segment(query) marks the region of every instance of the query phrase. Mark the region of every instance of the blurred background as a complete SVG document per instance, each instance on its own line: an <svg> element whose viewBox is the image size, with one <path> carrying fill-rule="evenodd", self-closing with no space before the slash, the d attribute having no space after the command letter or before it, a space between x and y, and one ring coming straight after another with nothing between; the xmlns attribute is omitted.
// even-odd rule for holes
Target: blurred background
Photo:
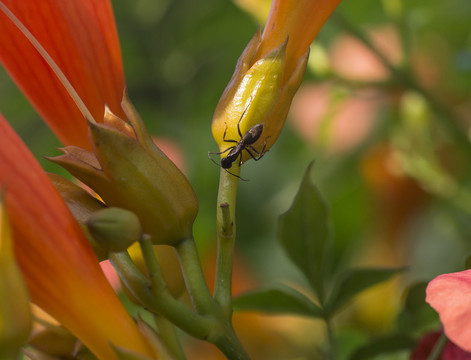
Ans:
<svg viewBox="0 0 471 360"><path fill-rule="evenodd" d="M294 100L286 125L277 143L260 162L249 162L243 167L242 176L250 181L240 183L237 210L237 255L234 289L236 293L259 285L285 282L301 289L305 288L304 280L282 251L277 239L277 217L289 208L306 167L314 160L312 177L329 204L333 221L338 264L388 266L408 266L408 271L400 278L369 290L339 316L337 327L340 338L359 343L372 334L386 333L396 326L404 289L418 281L428 281L439 274L462 270L471 249L471 130L471 3L467 0L406 0L344 0L320 33L313 46L305 81ZM153 0L118 1L113 3L121 43L128 88L132 100L162 148L188 175L200 201L200 211L195 226L195 238L209 273L214 261L215 233L215 213L219 168L207 158L207 151L218 151L210 131L212 114L220 96L231 76L238 57L253 34L268 14L270 1L242 0L237 1ZM243 340L257 359L315 358L316 348L324 340L322 322L291 317L274 317L243 314L235 318ZM61 169L42 158L57 155L60 144L4 72L0 68L0 111L11 123L47 171L65 174ZM202 359L221 358L215 352L203 354ZM430 327L439 327L436 318Z"/></svg>

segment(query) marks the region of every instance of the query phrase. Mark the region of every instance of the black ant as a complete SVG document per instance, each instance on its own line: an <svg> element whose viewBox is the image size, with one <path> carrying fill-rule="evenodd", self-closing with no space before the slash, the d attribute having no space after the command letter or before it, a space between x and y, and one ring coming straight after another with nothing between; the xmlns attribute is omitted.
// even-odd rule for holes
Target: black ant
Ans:
<svg viewBox="0 0 471 360"><path fill-rule="evenodd" d="M233 164L239 156L239 163L239 167L242 163L243 151L246 150L251 157L256 161L260 160L264 156L266 147L266 137L262 150L259 152L252 146L260 137L263 131L263 124L257 124L252 126L243 136L240 129L240 123L244 115L243 113L237 125L238 132L240 139L239 141L226 139L227 125L223 135L223 141L237 144L221 152L208 152L208 158L215 163L220 166L230 174L239 178L242 180L247 181L246 180L237 175L230 172L227 169L231 168ZM219 155L223 154L228 152L227 156L222 158L219 164L211 158L210 154Z"/></svg>

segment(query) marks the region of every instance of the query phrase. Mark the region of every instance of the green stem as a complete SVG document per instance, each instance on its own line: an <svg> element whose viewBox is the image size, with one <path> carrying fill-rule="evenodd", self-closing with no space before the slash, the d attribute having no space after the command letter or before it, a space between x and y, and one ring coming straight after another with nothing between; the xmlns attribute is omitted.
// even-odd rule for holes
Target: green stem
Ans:
<svg viewBox="0 0 471 360"><path fill-rule="evenodd" d="M154 318L156 324L161 338L163 340L177 360L185 360L186 357L175 329L174 325L165 318L159 315L155 315Z"/></svg>
<svg viewBox="0 0 471 360"><path fill-rule="evenodd" d="M203 316L197 314L186 306L176 300L170 293L165 285L159 286L166 283L159 280L155 282L146 278L135 265L127 252L110 253L109 259L123 282L131 292L143 305L146 308L155 314L161 314L183 330L195 337L201 339L207 339L211 331L217 324L217 319ZM158 284L159 290L154 289L153 282ZM158 272L155 273L159 277Z"/></svg>
<svg viewBox="0 0 471 360"><path fill-rule="evenodd" d="M170 293L162 276L159 264L154 255L151 242L147 239L141 239L141 247L151 280L145 277L136 266L127 252L109 253L109 259L123 282L135 297L149 310L155 314L163 316L187 333L195 337L209 342L217 346L229 360L249 360L247 353L240 343L229 321L222 316L220 307L212 299L205 283L195 246L192 238L184 240L178 245L178 249L184 270L188 286L194 297L194 301L198 309L206 312L203 316L196 313L175 299Z"/></svg>
<svg viewBox="0 0 471 360"><path fill-rule="evenodd" d="M335 349L334 336L333 332L332 325L330 318L325 318L327 338L327 354L326 358L330 360L334 360L336 358L335 353Z"/></svg>
<svg viewBox="0 0 471 360"><path fill-rule="evenodd" d="M192 237L181 240L175 247L178 254L187 288L193 304L198 313L203 314L219 315L219 308L213 299L206 283L200 262L196 246Z"/></svg>
<svg viewBox="0 0 471 360"><path fill-rule="evenodd" d="M448 341L448 340L445 334L442 334L441 336L436 343L430 355L427 359L428 360L439 360L444 349Z"/></svg>
<svg viewBox="0 0 471 360"><path fill-rule="evenodd" d="M230 324L226 324L225 329L222 329L221 334L215 339L211 342L218 347L225 356L230 360L250 360L250 358L241 344L234 331Z"/></svg>
<svg viewBox="0 0 471 360"><path fill-rule="evenodd" d="M232 315L232 275L236 229L235 222L235 213L237 189L240 171L240 166L234 166L230 169L236 176L233 175L221 168L220 175L220 180L217 203L217 262L215 280L214 297L216 301L222 308L228 320L230 320Z"/></svg>
<svg viewBox="0 0 471 360"><path fill-rule="evenodd" d="M156 257L151 239L148 237L142 237L139 243L140 243L141 250L146 266L148 274L152 284L152 291L154 296L158 296L158 294L167 289L167 285L163 277L159 263ZM183 360L186 358L176 333L175 328L166 318L159 315L160 314L155 314L154 319L159 331L160 336L177 360Z"/></svg>
<svg viewBox="0 0 471 360"><path fill-rule="evenodd" d="M152 291L154 295L158 296L162 291L167 289L167 285L164 279L159 262L156 258L151 238L144 236L139 242L139 243L149 278L152 284Z"/></svg>

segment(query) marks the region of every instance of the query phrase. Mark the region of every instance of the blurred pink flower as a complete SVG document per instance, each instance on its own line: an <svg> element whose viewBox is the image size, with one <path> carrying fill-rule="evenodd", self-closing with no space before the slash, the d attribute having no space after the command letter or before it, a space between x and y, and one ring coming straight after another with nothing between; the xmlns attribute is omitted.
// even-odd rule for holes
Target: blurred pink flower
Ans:
<svg viewBox="0 0 471 360"><path fill-rule="evenodd" d="M330 83L323 84L309 84L302 86L292 103L291 112L291 123L298 135L308 144L323 143L329 151L334 153L345 152L359 144L369 134L373 127L382 103L378 99L378 93L373 89L365 89L356 93L356 96L346 96L338 99L338 90ZM321 131L327 129L326 133L322 134Z"/></svg>
<svg viewBox="0 0 471 360"><path fill-rule="evenodd" d="M350 35L343 35L337 38L329 49L329 58L333 72L345 79L355 81L384 81L388 79L390 75L389 71L373 52L357 39ZM385 57L393 64L398 65L402 59L401 44L396 30L391 25L379 28L369 29L367 33L372 42L381 53Z"/></svg>
<svg viewBox="0 0 471 360"><path fill-rule="evenodd" d="M373 128L381 108L384 104L384 100L391 100L386 93L371 86L366 86L346 92L344 88L330 82L321 84L310 84L302 87L293 102L290 115L295 130L303 140L310 144L322 143L328 151L336 153L349 151L363 141L369 134ZM343 80L357 82L377 82L386 81L390 76L389 70L383 65L376 55L358 40L349 35L342 35L332 43L328 51L330 65L334 74ZM369 29L368 33L372 41L382 54L394 64L400 63L402 56L401 48L397 33L391 25L381 28Z"/></svg>
<svg viewBox="0 0 471 360"><path fill-rule="evenodd" d="M426 291L426 300L438 313L442 322L446 336L453 342L464 350L471 352L471 270L441 275L432 280L429 284Z"/></svg>

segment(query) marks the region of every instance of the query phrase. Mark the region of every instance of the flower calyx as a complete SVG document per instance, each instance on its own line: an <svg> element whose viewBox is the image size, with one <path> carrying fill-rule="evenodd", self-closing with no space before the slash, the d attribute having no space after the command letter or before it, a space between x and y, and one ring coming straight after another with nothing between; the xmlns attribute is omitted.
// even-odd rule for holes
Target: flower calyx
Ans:
<svg viewBox="0 0 471 360"><path fill-rule="evenodd" d="M193 223L198 212L198 203L194 192L187 179L170 159L154 144L141 119L125 95L122 106L130 122L126 122L107 110L104 124L89 123L89 135L94 152L90 152L76 147L68 147L61 149L64 154L50 160L61 165L74 176L96 192L108 207L117 207L131 211L139 218L144 233L150 235L154 244L175 245L184 238L191 236Z"/></svg>

